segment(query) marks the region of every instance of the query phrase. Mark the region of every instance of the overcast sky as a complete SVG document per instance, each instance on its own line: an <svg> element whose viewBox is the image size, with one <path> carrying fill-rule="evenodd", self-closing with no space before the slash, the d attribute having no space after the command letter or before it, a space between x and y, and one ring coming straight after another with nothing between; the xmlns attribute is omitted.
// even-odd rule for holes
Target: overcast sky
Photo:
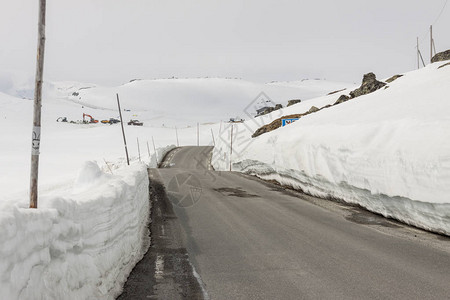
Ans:
<svg viewBox="0 0 450 300"><path fill-rule="evenodd" d="M437 52L450 49L450 3L436 20L447 0L413 0L343 1L231 0L218 1L210 0L47 0L47 34L44 77L54 81L71 80L109 85L121 84L135 78L200 77L236 77L261 82L315 78L360 83L363 74L372 71L380 78L416 68L415 36L421 37L421 49L425 60L429 61L429 42L427 34L429 25L433 24ZM27 74L34 75L37 38L38 0L0 0L0 72Z"/></svg>

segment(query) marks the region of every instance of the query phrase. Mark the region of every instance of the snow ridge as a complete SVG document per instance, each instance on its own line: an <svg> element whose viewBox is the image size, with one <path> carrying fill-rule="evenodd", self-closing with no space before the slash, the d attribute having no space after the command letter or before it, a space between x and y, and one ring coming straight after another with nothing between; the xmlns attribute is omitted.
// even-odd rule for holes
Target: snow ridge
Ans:
<svg viewBox="0 0 450 300"><path fill-rule="evenodd" d="M41 209L35 210L13 207L0 213L0 238L2 242L0 246L0 299L114 299L121 291L122 286L134 266L142 257L149 245L147 225L149 221L148 182L147 169L144 164L136 164L116 170L114 175L104 174L95 163L88 162L79 174L79 178L87 177L93 182L89 185L82 180L77 180L73 194L41 197Z"/></svg>

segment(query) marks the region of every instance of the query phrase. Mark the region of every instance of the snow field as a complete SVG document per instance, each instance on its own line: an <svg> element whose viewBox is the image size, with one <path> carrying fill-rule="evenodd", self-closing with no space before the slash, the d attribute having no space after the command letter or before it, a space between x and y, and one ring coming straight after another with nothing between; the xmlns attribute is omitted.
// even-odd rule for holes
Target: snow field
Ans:
<svg viewBox="0 0 450 300"><path fill-rule="evenodd" d="M71 193L55 193L40 198L39 209L35 210L14 206L2 209L0 216L0 258L0 298L5 299L113 299L120 293L122 285L135 264L140 260L149 245L147 224L149 220L148 182L147 169L144 164L136 163L128 167L122 167L115 170L114 175L103 173L95 162L86 162L78 177Z"/></svg>

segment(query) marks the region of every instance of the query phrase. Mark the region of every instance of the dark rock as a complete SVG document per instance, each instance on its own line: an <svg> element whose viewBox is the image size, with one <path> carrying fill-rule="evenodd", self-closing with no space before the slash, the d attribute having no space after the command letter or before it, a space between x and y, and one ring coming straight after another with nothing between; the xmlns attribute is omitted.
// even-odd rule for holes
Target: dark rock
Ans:
<svg viewBox="0 0 450 300"><path fill-rule="evenodd" d="M287 106L288 107L297 103L299 103L302 101L299 99L292 99L294 100L289 100Z"/></svg>
<svg viewBox="0 0 450 300"><path fill-rule="evenodd" d="M257 116L262 116L270 113L276 110L283 108L284 107L280 104L276 104L275 107L268 107L262 108L262 109L257 111Z"/></svg>
<svg viewBox="0 0 450 300"><path fill-rule="evenodd" d="M450 61L449 63L447 63L438 67L438 69L442 68L446 66L450 65Z"/></svg>
<svg viewBox="0 0 450 300"><path fill-rule="evenodd" d="M289 118L299 118L307 114L307 113L303 114L296 114L284 116L277 119L268 124L265 125L256 130L255 132L252 136L252 138L254 138L262 134L272 131L281 127L282 125L282 119Z"/></svg>
<svg viewBox="0 0 450 300"><path fill-rule="evenodd" d="M387 84L376 80L376 75L373 73L369 73L364 75L361 87L351 92L350 93L350 97L353 98L371 93L385 86Z"/></svg>
<svg viewBox="0 0 450 300"><path fill-rule="evenodd" d="M320 109L314 106L312 106L308 112L309 113L313 113L319 111Z"/></svg>
<svg viewBox="0 0 450 300"><path fill-rule="evenodd" d="M450 60L450 50L448 50L438 53L434 56L433 56L431 61L432 63L441 61Z"/></svg>
<svg viewBox="0 0 450 300"><path fill-rule="evenodd" d="M350 98L349 96L345 95L341 95L338 99L334 104L335 105L348 101Z"/></svg>
<svg viewBox="0 0 450 300"><path fill-rule="evenodd" d="M388 83L390 83L403 76L404 75L395 75L390 78L385 81Z"/></svg>
<svg viewBox="0 0 450 300"><path fill-rule="evenodd" d="M72 95L75 96L79 96L79 93L77 92L73 92Z"/></svg>
<svg viewBox="0 0 450 300"><path fill-rule="evenodd" d="M327 94L327 95L331 95L342 91L346 90L346 88L342 89L339 90L333 91Z"/></svg>

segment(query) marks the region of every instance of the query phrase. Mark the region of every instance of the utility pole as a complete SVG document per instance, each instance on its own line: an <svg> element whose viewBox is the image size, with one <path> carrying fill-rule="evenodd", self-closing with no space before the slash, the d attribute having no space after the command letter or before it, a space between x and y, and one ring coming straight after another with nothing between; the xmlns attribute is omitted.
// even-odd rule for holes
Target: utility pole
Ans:
<svg viewBox="0 0 450 300"><path fill-rule="evenodd" d="M123 124L123 120L121 110L119 98L118 94L116 94L117 99L118 107L120 118L122 131L124 143L125 150L126 154L127 162L128 166L130 164L129 161L129 157L127 148L127 144L124 129Z"/></svg>
<svg viewBox="0 0 450 300"><path fill-rule="evenodd" d="M41 112L43 73L45 42L45 27L46 5L46 0L39 0L38 38L37 57L35 84L33 120L32 139L31 161L30 184L30 208L37 208L38 204L38 180L39 158L41 131Z"/></svg>

